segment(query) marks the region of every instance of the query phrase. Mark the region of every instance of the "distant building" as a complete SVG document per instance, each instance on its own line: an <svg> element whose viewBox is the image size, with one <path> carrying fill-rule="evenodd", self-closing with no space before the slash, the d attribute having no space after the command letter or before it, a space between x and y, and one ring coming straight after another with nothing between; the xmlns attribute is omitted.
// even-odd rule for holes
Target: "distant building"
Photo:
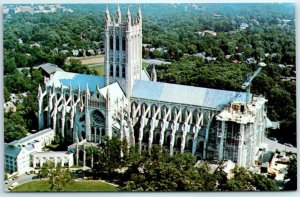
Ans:
<svg viewBox="0 0 300 197"><path fill-rule="evenodd" d="M255 58L253 57L249 58L247 58L246 61L247 64L252 64L257 62Z"/></svg>
<svg viewBox="0 0 300 197"><path fill-rule="evenodd" d="M61 50L60 53L65 55L66 54L70 52L67 50Z"/></svg>
<svg viewBox="0 0 300 197"><path fill-rule="evenodd" d="M246 23L241 23L239 28L242 30L244 30L248 28L250 26Z"/></svg>
<svg viewBox="0 0 300 197"><path fill-rule="evenodd" d="M42 64L36 67L34 67L34 69L38 69L42 71L43 76L45 76L49 77L55 73L55 72L60 71L64 71L56 65L54 64L48 63L44 63L46 64Z"/></svg>
<svg viewBox="0 0 300 197"><path fill-rule="evenodd" d="M205 30L201 32L200 30L198 33L200 36L205 36L205 34L209 34L213 36L216 36L218 34L214 31L209 30Z"/></svg>
<svg viewBox="0 0 300 197"><path fill-rule="evenodd" d="M76 57L79 55L79 50L72 50L72 55Z"/></svg>
<svg viewBox="0 0 300 197"><path fill-rule="evenodd" d="M38 47L39 49L40 45L39 43L32 43L34 44L30 44L30 48L34 47Z"/></svg>
<svg viewBox="0 0 300 197"><path fill-rule="evenodd" d="M87 54L91 55L92 56L93 56L95 55L95 51L93 49L89 49L88 51L87 49Z"/></svg>
<svg viewBox="0 0 300 197"><path fill-rule="evenodd" d="M5 103L4 104L4 111L5 113L10 112L16 112L16 107L13 102L9 101Z"/></svg>

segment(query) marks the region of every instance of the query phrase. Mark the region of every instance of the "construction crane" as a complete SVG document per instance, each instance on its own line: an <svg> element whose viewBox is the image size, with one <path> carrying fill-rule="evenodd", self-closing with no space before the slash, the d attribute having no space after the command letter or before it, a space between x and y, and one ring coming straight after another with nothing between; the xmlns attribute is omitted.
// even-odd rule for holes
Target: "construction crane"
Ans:
<svg viewBox="0 0 300 197"><path fill-rule="evenodd" d="M252 80L259 74L262 69L262 68L266 66L266 64L262 62L260 62L257 66L257 67L256 71L251 75L253 76L249 76L246 81L242 84L242 89L246 89L247 94L246 97L246 102L248 105L249 99L250 91Z"/></svg>

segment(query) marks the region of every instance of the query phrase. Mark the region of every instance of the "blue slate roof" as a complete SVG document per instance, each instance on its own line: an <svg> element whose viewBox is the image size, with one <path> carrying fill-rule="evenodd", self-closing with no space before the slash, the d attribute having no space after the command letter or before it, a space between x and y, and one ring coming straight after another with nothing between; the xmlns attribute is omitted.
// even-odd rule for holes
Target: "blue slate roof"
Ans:
<svg viewBox="0 0 300 197"><path fill-rule="evenodd" d="M240 92L221 90L190 86L181 85L165 83L149 81L135 80L132 93L132 97L137 98L166 102L192 105L216 109L222 109L226 106L231 102L246 102L247 94L244 92ZM249 97L251 99L251 93Z"/></svg>
<svg viewBox="0 0 300 197"><path fill-rule="evenodd" d="M62 84L64 86L62 87L68 88L70 85L71 84L73 90L76 89L78 89L78 86L80 86L81 90L86 90L87 83L90 91L95 91L96 89L96 85L100 86L98 87L100 88L104 87L105 83L105 78L102 76L98 76L83 74L73 73L69 72L57 71L50 80L49 83L50 85L54 84L55 87L61 87Z"/></svg>
<svg viewBox="0 0 300 197"><path fill-rule="evenodd" d="M4 147L4 151L5 155L6 155L16 158L19 154L22 148L20 147L15 146L10 144L6 144L5 142Z"/></svg>

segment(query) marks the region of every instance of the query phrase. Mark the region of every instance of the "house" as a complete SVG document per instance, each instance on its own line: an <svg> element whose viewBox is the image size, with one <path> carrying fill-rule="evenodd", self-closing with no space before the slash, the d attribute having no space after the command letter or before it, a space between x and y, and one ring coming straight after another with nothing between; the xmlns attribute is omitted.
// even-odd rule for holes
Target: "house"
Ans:
<svg viewBox="0 0 300 197"><path fill-rule="evenodd" d="M74 56L78 56L79 54L79 50L72 50L72 55Z"/></svg>
<svg viewBox="0 0 300 197"><path fill-rule="evenodd" d="M257 62L255 58L253 57L249 58L247 58L246 61L247 64L255 64Z"/></svg>
<svg viewBox="0 0 300 197"><path fill-rule="evenodd" d="M197 53L193 55L199 57L200 57L204 59L205 59L205 55L202 53Z"/></svg>
<svg viewBox="0 0 300 197"><path fill-rule="evenodd" d="M242 30L244 30L248 28L250 26L246 23L241 23L239 28Z"/></svg>
<svg viewBox="0 0 300 197"><path fill-rule="evenodd" d="M53 49L52 48L52 52L58 53L58 51L59 51L57 47Z"/></svg>
<svg viewBox="0 0 300 197"><path fill-rule="evenodd" d="M9 101L5 103L4 104L4 111L5 113L10 112L16 112L16 107L13 102Z"/></svg>
<svg viewBox="0 0 300 197"><path fill-rule="evenodd" d="M23 44L23 40L20 38L19 37L18 42L19 44Z"/></svg>
<svg viewBox="0 0 300 197"><path fill-rule="evenodd" d="M228 59L232 56L230 55L226 55L225 58Z"/></svg>
<svg viewBox="0 0 300 197"><path fill-rule="evenodd" d="M88 51L87 49L88 54L92 55L93 57L95 55L95 51L93 49L89 49Z"/></svg>
<svg viewBox="0 0 300 197"><path fill-rule="evenodd" d="M207 62L216 61L217 57L206 57L205 59Z"/></svg>
<svg viewBox="0 0 300 197"><path fill-rule="evenodd" d="M197 32L199 34L197 35L204 36L206 35L204 34L209 34L213 36L216 36L218 34L214 31L209 30L206 30Z"/></svg>
<svg viewBox="0 0 300 197"><path fill-rule="evenodd" d="M45 76L49 77L55 73L57 71L64 71L56 65L54 64L48 63L44 63L46 64L42 64L36 67L34 67L34 69L38 69L42 71L43 76Z"/></svg>
<svg viewBox="0 0 300 197"><path fill-rule="evenodd" d="M30 44L30 48L35 47L40 47L40 44L38 43L32 43L34 44Z"/></svg>
<svg viewBox="0 0 300 197"><path fill-rule="evenodd" d="M65 55L66 54L70 51L66 50L61 50L60 53Z"/></svg>

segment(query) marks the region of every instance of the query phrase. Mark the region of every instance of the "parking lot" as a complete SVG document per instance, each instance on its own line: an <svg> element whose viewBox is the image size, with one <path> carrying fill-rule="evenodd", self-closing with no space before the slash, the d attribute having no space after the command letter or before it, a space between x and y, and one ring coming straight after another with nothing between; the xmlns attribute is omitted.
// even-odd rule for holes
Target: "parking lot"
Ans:
<svg viewBox="0 0 300 197"><path fill-rule="evenodd" d="M18 182L20 186L20 184L22 184L32 181L32 179L35 175L36 177L36 174L32 174L26 175L28 174L22 174L24 175L20 175L17 179L13 180L9 179L7 184L4 184L4 190L5 192L9 192L9 189L8 189L13 183Z"/></svg>
<svg viewBox="0 0 300 197"><path fill-rule="evenodd" d="M267 150L270 151L275 152L277 150L281 151L290 152L297 153L297 148L295 147L290 147L273 140L271 140L267 138L266 137L265 142L267 145Z"/></svg>

